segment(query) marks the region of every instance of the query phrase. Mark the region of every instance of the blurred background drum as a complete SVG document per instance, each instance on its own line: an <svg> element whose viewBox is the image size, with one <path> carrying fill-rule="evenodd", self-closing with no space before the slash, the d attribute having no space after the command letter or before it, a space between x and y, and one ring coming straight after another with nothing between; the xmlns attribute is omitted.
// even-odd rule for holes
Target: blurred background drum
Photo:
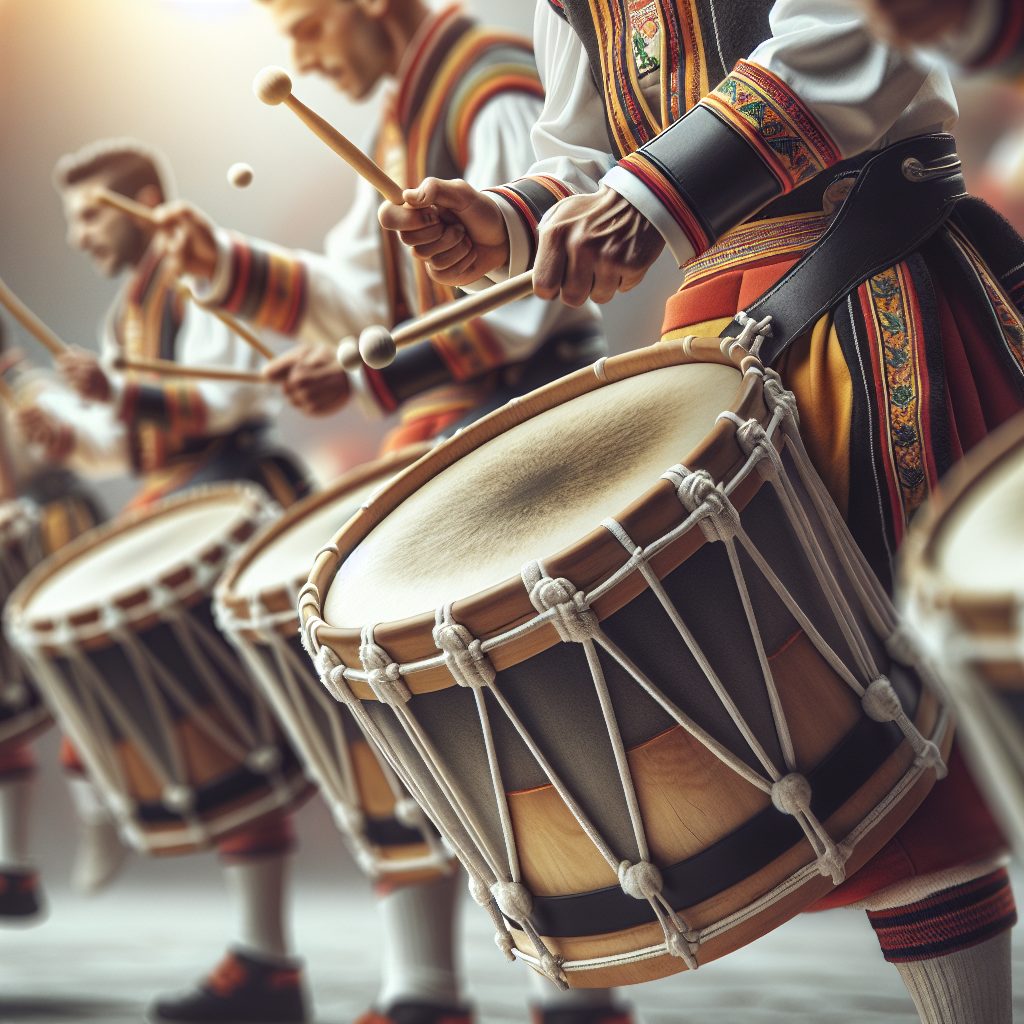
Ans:
<svg viewBox="0 0 1024 1024"><path fill-rule="evenodd" d="M289 748L268 707L229 645L217 631L212 618L212 588L232 555L276 510L260 489L246 484L194 489L86 533L37 567L12 594L4 615L8 639L24 657L56 715L129 840L137 849L154 854L187 852L204 847L271 812L292 806L310 790L299 761Z"/></svg>
<svg viewBox="0 0 1024 1024"><path fill-rule="evenodd" d="M899 621L812 467L798 435L794 397L737 342L689 338L601 361L481 419L404 471L349 521L318 559L299 601L303 627L327 688L347 704L442 831L470 873L471 891L495 922L499 945L558 981L581 988L636 983L697 966L748 943L823 896L887 842L930 791L952 738L948 715L912 666L901 662Z"/></svg>
<svg viewBox="0 0 1024 1024"><path fill-rule="evenodd" d="M1018 417L991 436L951 471L907 538L901 566L902 596L908 617L947 694L958 721L965 751L1018 852L1024 851L1024 418Z"/></svg>
<svg viewBox="0 0 1024 1024"><path fill-rule="evenodd" d="M215 614L222 631L232 640L279 717L332 812L335 821L361 867L372 877L394 883L424 880L450 868L451 856L442 849L437 835L380 754L366 742L350 714L325 691L301 646L296 599L317 554L341 524L355 514L371 494L430 448L424 445L409 449L352 470L327 489L297 504L253 538L222 578L215 595Z"/></svg>

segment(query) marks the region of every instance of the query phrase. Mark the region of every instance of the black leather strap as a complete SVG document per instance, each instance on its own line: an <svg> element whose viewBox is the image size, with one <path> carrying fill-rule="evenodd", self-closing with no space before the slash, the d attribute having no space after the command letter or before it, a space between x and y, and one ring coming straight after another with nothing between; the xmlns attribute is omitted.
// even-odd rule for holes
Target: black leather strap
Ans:
<svg viewBox="0 0 1024 1024"><path fill-rule="evenodd" d="M872 157L857 174L855 185L826 234L771 289L744 311L755 320L772 315L772 335L764 342L759 355L768 366L776 362L790 344L870 277L900 261L917 249L946 222L958 201L967 195L953 136L943 134L917 137L895 144ZM721 333L723 337L737 334L741 327L735 320Z"/></svg>

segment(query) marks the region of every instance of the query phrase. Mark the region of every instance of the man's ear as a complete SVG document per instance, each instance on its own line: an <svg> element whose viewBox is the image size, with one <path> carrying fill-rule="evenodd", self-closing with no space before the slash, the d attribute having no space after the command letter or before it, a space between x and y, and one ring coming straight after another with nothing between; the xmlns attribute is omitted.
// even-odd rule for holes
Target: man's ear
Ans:
<svg viewBox="0 0 1024 1024"><path fill-rule="evenodd" d="M162 204L163 200L163 196L159 187L154 184L147 184L137 191L134 197L138 202L151 207L156 207Z"/></svg>

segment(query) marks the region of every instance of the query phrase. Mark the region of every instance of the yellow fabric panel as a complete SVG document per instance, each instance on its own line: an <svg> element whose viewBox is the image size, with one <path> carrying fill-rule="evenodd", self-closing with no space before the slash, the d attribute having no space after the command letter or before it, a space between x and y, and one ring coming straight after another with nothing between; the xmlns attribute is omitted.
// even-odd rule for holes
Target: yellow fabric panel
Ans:
<svg viewBox="0 0 1024 1024"><path fill-rule="evenodd" d="M810 332L794 342L777 367L785 385L796 394L800 415L801 434L812 460L842 514L846 517L849 495L850 439L852 408L852 383L839 340L829 316L820 320ZM666 334L663 340L672 340L690 335L716 337L731 322L731 318L721 318L676 329Z"/></svg>

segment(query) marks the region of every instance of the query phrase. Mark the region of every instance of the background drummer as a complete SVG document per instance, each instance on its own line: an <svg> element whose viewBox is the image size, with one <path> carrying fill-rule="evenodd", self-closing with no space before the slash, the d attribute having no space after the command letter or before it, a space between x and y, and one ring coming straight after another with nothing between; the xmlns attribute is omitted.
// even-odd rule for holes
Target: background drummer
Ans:
<svg viewBox="0 0 1024 1024"><path fill-rule="evenodd" d="M310 485L303 465L271 439L271 424L281 404L275 390L259 382L193 381L169 378L144 379L110 370L111 361L121 355L244 370L257 369L261 357L219 320L186 302L176 287L176 277L155 245L152 228L96 199L98 185L153 208L171 196L166 163L158 153L130 139L97 142L60 160L53 177L63 202L70 245L88 255L101 275L125 278L103 324L100 357L81 347L59 359L59 370L78 395L99 407L109 420L111 448L102 453L91 447L95 458L119 455L141 480L141 488L129 507L139 507L184 488L217 481L248 480L258 483L283 507L307 493ZM236 946L216 973L219 992L235 993L246 1009L255 1006L285 1022L306 1018L300 965L292 955L286 910L287 867L295 844L290 817L278 813L220 842L218 850L237 911ZM31 438L45 440L58 434L69 448L80 452L85 440L76 422L69 424L42 410L22 421ZM81 771L78 755L65 743L62 757L69 771ZM192 1006L201 993L189 993L184 1005ZM190 1020L231 1019L222 1013Z"/></svg>
<svg viewBox="0 0 1024 1024"><path fill-rule="evenodd" d="M351 210L327 237L324 255L286 250L221 229L199 210L179 202L160 210L166 252L183 274L191 275L202 301L304 342L266 368L298 409L314 416L338 411L355 395L370 414L397 413L399 421L383 442L385 452L426 440L600 356L605 348L596 310L589 304L575 310L531 298L403 351L391 367L349 375L336 364L337 341L374 324L393 326L455 297L455 290L433 283L422 266L380 229L376 216L381 197L369 186L361 183ZM263 0L278 30L289 39L296 70L322 74L354 101L365 101L382 80L391 86L370 152L394 179L407 184L437 172L462 177L483 188L525 168L533 160L529 134L541 109L541 90L528 42L477 25L453 8L435 15L419 0ZM379 1024L427 1024L465 1020L453 940L456 881L445 879L377 891L386 935L381 986L371 1020ZM544 980L536 980L537 1018L548 1024L589 1024L623 1019L608 993L559 993ZM451 259L459 260L457 230L437 220L420 235L421 253L457 245ZM165 1003L162 1020L176 1020L174 1007Z"/></svg>
<svg viewBox="0 0 1024 1024"><path fill-rule="evenodd" d="M466 229L455 266L435 253L431 273L445 283L471 285L481 272L499 275L534 267L536 293L575 304L634 286L666 244L684 270L685 284L666 306L667 337L720 333L739 311L775 284L829 223L824 192L841 160L952 124L957 110L946 74L874 43L853 2L735 4L737 20L690 18L687 5L667 5L667 37L705 39L702 65L680 46L664 50L660 58L607 81L595 47L587 48L577 31L607 43L613 53L631 52L607 5L567 2L536 6L536 39L548 101L534 134L540 159L528 176L485 195L460 182L429 180L405 194L406 206L384 205L381 221L414 243L440 207ZM909 518L949 463L1024 404L1024 318L979 250L1011 272L992 218L972 207L979 217L958 239L914 254L913 264L885 269L838 305L848 318L826 311L818 324L795 340L778 367L800 401L801 426L814 462L876 571L888 581L891 555ZM826 902L867 907L886 958L896 964L924 1021L1010 1021L1010 930L1017 917L1007 875L998 861L1006 845L955 751L948 776L891 844ZM892 397L876 405L874 379L864 388L865 366L912 370L923 389L943 396L911 423L901 419L916 393L889 379ZM787 204L774 215L765 205L785 194ZM957 271L943 261L949 251L963 255ZM710 67L706 83L691 70Z"/></svg>
<svg viewBox="0 0 1024 1024"><path fill-rule="evenodd" d="M5 404L0 419L0 458L3 501L26 498L39 507L43 552L50 554L106 517L100 501L72 467L81 464L83 451L94 456L85 460L94 471L103 453L117 446L109 416L83 402L50 372L29 368L21 352L7 347L4 322L0 319L0 374L17 404ZM38 875L30 851L30 820L36 762L30 743L6 746L0 757L0 918L22 921L40 914L43 904ZM93 893L104 887L116 874L126 855L114 822L89 780L76 773L67 777L79 824L79 841L72 870L72 883L79 891ZM78 450L70 442L73 422L78 424ZM35 443L26 443L26 435L36 438Z"/></svg>

